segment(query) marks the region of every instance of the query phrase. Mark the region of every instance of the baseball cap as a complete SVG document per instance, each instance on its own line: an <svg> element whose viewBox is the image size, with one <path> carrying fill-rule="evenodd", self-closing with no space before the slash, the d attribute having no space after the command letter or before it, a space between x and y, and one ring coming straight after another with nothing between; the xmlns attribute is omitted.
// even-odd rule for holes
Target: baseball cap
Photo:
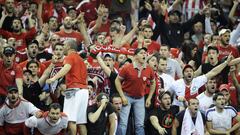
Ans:
<svg viewBox="0 0 240 135"><path fill-rule="evenodd" d="M32 44L37 44L35 45L39 46L39 42L35 39L33 40L32 40L28 46Z"/></svg>
<svg viewBox="0 0 240 135"><path fill-rule="evenodd" d="M175 14L179 16L180 17L181 16L181 12L177 10L171 10L168 14L169 16Z"/></svg>
<svg viewBox="0 0 240 135"><path fill-rule="evenodd" d="M194 69L193 68L191 65L188 64L184 66L183 71L183 72L188 68Z"/></svg>
<svg viewBox="0 0 240 135"><path fill-rule="evenodd" d="M103 56L103 58L109 57L113 59L114 61L115 59L115 58L114 54L110 53L104 53Z"/></svg>
<svg viewBox="0 0 240 135"><path fill-rule="evenodd" d="M134 51L134 55L138 54L141 50L145 50L147 53L147 48L143 47L142 48L138 48Z"/></svg>
<svg viewBox="0 0 240 135"><path fill-rule="evenodd" d="M229 93L230 87L228 84L221 84L219 88L219 90L220 92L224 90L228 91Z"/></svg>
<svg viewBox="0 0 240 135"><path fill-rule="evenodd" d="M15 54L15 49L13 47L9 46L5 47L4 46L3 53L5 55L10 55Z"/></svg>
<svg viewBox="0 0 240 135"><path fill-rule="evenodd" d="M221 29L219 32L219 36L221 36L221 35L226 33L227 32L231 33L231 30L229 29Z"/></svg>
<svg viewBox="0 0 240 135"><path fill-rule="evenodd" d="M7 89L8 92L14 91L18 91L18 88L15 86L8 86Z"/></svg>
<svg viewBox="0 0 240 135"><path fill-rule="evenodd" d="M104 93L99 93L97 97L97 101L99 102L103 99L109 99L108 95Z"/></svg>

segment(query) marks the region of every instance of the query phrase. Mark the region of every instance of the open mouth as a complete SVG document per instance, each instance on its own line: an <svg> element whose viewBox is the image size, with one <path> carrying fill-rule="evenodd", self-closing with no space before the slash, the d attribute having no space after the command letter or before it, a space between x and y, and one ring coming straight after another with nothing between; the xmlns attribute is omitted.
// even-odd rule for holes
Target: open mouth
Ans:
<svg viewBox="0 0 240 135"><path fill-rule="evenodd" d="M196 111L198 111L198 108L193 109Z"/></svg>

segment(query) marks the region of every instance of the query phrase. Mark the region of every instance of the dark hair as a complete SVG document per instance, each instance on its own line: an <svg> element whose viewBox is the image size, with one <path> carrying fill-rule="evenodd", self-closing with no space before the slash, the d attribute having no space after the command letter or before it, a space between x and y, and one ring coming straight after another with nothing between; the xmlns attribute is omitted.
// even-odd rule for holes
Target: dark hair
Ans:
<svg viewBox="0 0 240 135"><path fill-rule="evenodd" d="M113 94L112 94L110 99L112 103L113 98L121 98L119 94L120 93L115 93Z"/></svg>
<svg viewBox="0 0 240 135"><path fill-rule="evenodd" d="M167 94L171 97L169 98L173 97L171 96L171 92L167 91L163 91L165 92L160 92L159 95L159 100L163 100L162 99L165 94Z"/></svg>
<svg viewBox="0 0 240 135"><path fill-rule="evenodd" d="M224 94L220 92L216 93L213 95L213 101L216 101L219 96L223 96L224 98Z"/></svg>
<svg viewBox="0 0 240 135"><path fill-rule="evenodd" d="M138 24L140 27L141 23L145 20L149 20L145 17L141 17L143 18L140 18L138 22L139 22Z"/></svg>
<svg viewBox="0 0 240 135"><path fill-rule="evenodd" d="M63 48L64 44L60 43L57 43L51 47L53 47L53 50L55 50L56 46L62 46Z"/></svg>
<svg viewBox="0 0 240 135"><path fill-rule="evenodd" d="M110 31L112 32L116 31L116 33L119 33L120 31L120 29L116 27L110 27Z"/></svg>
<svg viewBox="0 0 240 135"><path fill-rule="evenodd" d="M157 52L153 54L147 61L148 64L150 62L148 61L154 57L156 57L157 61L158 64L159 61L161 56L159 56L161 55Z"/></svg>
<svg viewBox="0 0 240 135"><path fill-rule="evenodd" d="M188 105L190 105L190 101L192 100L196 100L200 101L195 97L193 97L188 100Z"/></svg>
<svg viewBox="0 0 240 135"><path fill-rule="evenodd" d="M160 56L159 58L159 62L161 60L167 61L167 58L162 56Z"/></svg>
<svg viewBox="0 0 240 135"><path fill-rule="evenodd" d="M183 43L182 48L181 46L181 50L183 53L182 61L185 63L188 63L189 61L194 59L194 56L192 56L192 51L194 48L198 48L198 47L195 43L191 41L192 42L187 42Z"/></svg>
<svg viewBox="0 0 240 135"><path fill-rule="evenodd" d="M209 46L207 49L207 53L211 50L215 50L217 53L218 55L219 51L218 48L214 46Z"/></svg>
<svg viewBox="0 0 240 135"><path fill-rule="evenodd" d="M14 18L11 25L13 28L13 24L14 20L16 20L20 21L21 27L24 28L21 18L17 17L14 17Z"/></svg>
<svg viewBox="0 0 240 135"><path fill-rule="evenodd" d="M32 75L32 71L27 69L25 70L23 70L23 74L28 73L31 75Z"/></svg>
<svg viewBox="0 0 240 135"><path fill-rule="evenodd" d="M151 29L153 32L153 29L151 25L147 24L145 24L142 29L143 32L146 28L147 28Z"/></svg>
<svg viewBox="0 0 240 135"><path fill-rule="evenodd" d="M49 106L49 110L54 109L54 110L59 109L61 110L61 105L58 103L53 103Z"/></svg>
<svg viewBox="0 0 240 135"><path fill-rule="evenodd" d="M33 63L37 65L39 68L39 63L38 62L34 60L31 60L27 63L26 68L29 69L30 64L34 64Z"/></svg>
<svg viewBox="0 0 240 135"><path fill-rule="evenodd" d="M53 18L57 20L57 17L53 16L51 16L48 20L48 23L51 21L49 20Z"/></svg>

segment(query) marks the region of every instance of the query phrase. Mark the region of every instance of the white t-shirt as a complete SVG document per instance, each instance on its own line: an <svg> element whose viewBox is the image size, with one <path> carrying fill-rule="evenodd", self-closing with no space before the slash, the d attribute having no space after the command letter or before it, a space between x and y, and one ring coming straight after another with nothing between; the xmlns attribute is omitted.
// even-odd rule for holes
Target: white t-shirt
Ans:
<svg viewBox="0 0 240 135"><path fill-rule="evenodd" d="M164 89L166 90L170 90L169 89L173 83L175 81L173 77L167 74L163 73L159 76L163 79L164 87Z"/></svg>
<svg viewBox="0 0 240 135"><path fill-rule="evenodd" d="M19 105L18 105L13 108L9 108L8 101L7 99L6 103L0 108L0 126L3 126L5 121L6 122L12 124L21 123L25 121L29 116L30 114L33 115L38 111L40 110L37 108L30 102L20 99L20 101Z"/></svg>
<svg viewBox="0 0 240 135"><path fill-rule="evenodd" d="M185 93L186 85L184 81L184 79L180 79L176 81L171 86L170 90L173 94L174 93L173 105L181 106L185 106L184 105L183 103L178 101L176 97L178 96L182 96L185 97ZM207 81L207 79L206 75L203 75L199 76L195 78L193 78L190 88L190 94L193 95L197 93L198 93L199 88L204 85Z"/></svg>
<svg viewBox="0 0 240 135"><path fill-rule="evenodd" d="M52 123L50 122L48 117L37 118L34 116L33 116L29 118L25 121L25 125L30 128L33 128L34 127L38 129L40 133L47 135L48 134L57 134L62 130L67 128L68 124L68 117L66 116L61 116L57 122L56 123Z"/></svg>
<svg viewBox="0 0 240 135"><path fill-rule="evenodd" d="M166 74L167 74L173 77L174 79L176 76L176 74L178 78L182 78L183 74L182 73L182 69L179 63L175 60L171 58L167 58L167 65Z"/></svg>
<svg viewBox="0 0 240 135"><path fill-rule="evenodd" d="M212 122L212 126L214 130L226 131L227 130L231 128L232 126L232 118L233 118L237 116L237 112L233 107L229 106L225 106L223 112L219 113L216 111L216 107L211 108L207 110L206 114L207 120L208 121Z"/></svg>
<svg viewBox="0 0 240 135"><path fill-rule="evenodd" d="M204 92L201 93L201 94L196 97L199 101L199 107L201 111L206 112L207 108L208 110L209 108L213 103L213 96L210 97L206 96Z"/></svg>

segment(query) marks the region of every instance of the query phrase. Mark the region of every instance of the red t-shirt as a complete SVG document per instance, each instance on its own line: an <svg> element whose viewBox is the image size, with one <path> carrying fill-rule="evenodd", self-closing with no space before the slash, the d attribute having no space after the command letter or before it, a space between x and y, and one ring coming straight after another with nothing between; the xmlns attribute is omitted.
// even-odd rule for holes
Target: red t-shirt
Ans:
<svg viewBox="0 0 240 135"><path fill-rule="evenodd" d="M70 70L66 75L65 77L67 88L87 88L87 69L85 64L82 58L75 52L73 52L64 58L64 60L63 64L69 64L71 65L71 69Z"/></svg>
<svg viewBox="0 0 240 135"><path fill-rule="evenodd" d="M68 39L72 39L76 41L77 41L78 45L84 40L84 39L81 33L74 31L70 32L72 33L67 33L63 30L61 30L55 33L56 34L60 36L60 41L62 42Z"/></svg>
<svg viewBox="0 0 240 135"><path fill-rule="evenodd" d="M15 61L16 63L20 63L28 59L26 51L18 51L16 52Z"/></svg>
<svg viewBox="0 0 240 135"><path fill-rule="evenodd" d="M122 82L122 87L123 91L127 93L129 96L138 97L143 97L145 95L145 91L148 79L149 80L153 80L154 78L154 71L148 66L144 69L141 72L140 76L138 78L138 72L139 72L137 68L134 68L133 64L127 64L122 67L119 73L119 76L124 79L123 84Z"/></svg>
<svg viewBox="0 0 240 135"><path fill-rule="evenodd" d="M0 85L0 95L7 95L7 90L5 89L9 86L15 86L16 84L15 79L17 78L21 78L23 77L22 73L22 69L23 68L19 67L15 62L12 67L8 68L5 67L4 64L3 60L0 60L0 74L1 78Z"/></svg>
<svg viewBox="0 0 240 135"><path fill-rule="evenodd" d="M147 52L151 54L156 53L154 52L159 52L160 48L160 44L155 41L151 40L153 41L148 45L147 45L146 49L147 47ZM137 49L138 47L138 43L139 42L135 41L132 46L132 48ZM142 47L145 47L144 43L142 43Z"/></svg>
<svg viewBox="0 0 240 135"><path fill-rule="evenodd" d="M4 38L8 38L7 39L12 37L16 39L16 43L17 41L19 44L16 48L16 50L24 50L27 46L26 40L27 41L34 39L35 35L36 35L36 31L35 27L32 27L29 31L20 33L20 34L13 33L2 29L0 29L0 36L1 34Z"/></svg>
<svg viewBox="0 0 240 135"><path fill-rule="evenodd" d="M233 54L234 58L238 58L239 57L239 53L237 48L231 45L227 45L226 47L220 46L222 45L217 45L217 47L219 51L219 59L222 59L223 57L228 56L232 51L232 56Z"/></svg>

